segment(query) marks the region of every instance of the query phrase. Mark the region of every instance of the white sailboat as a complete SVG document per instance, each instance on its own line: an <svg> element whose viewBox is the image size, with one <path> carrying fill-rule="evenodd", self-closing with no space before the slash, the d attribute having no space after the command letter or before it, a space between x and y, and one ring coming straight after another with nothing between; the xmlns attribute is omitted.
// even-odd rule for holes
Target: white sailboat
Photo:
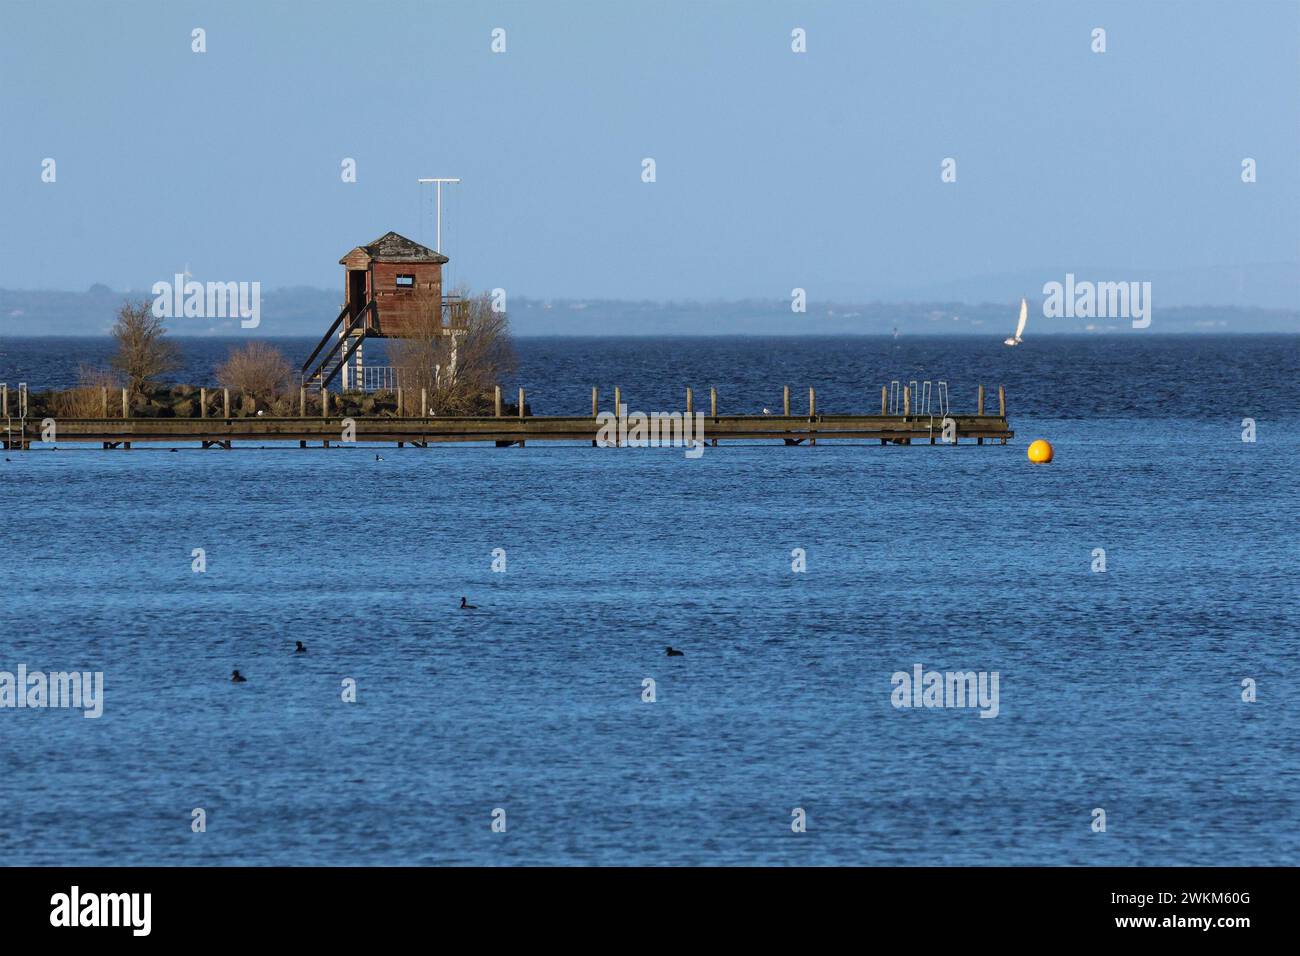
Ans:
<svg viewBox="0 0 1300 956"><path fill-rule="evenodd" d="M1022 336L1027 323L1028 309L1026 299L1022 297L1017 327L1014 336L1004 340L1004 345L1009 346L1016 346L1022 342Z"/></svg>

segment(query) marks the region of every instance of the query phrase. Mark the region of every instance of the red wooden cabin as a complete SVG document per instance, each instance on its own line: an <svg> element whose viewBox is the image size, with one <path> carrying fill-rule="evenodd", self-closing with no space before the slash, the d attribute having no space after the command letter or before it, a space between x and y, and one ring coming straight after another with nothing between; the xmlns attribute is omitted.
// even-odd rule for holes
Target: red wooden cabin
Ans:
<svg viewBox="0 0 1300 956"><path fill-rule="evenodd" d="M430 248L391 231L368 244L354 248L338 261L345 267L345 301L338 316L301 370L304 383L325 389L341 370L344 391L364 386L362 343L366 337L404 337L415 327L427 331L427 321L437 321L447 334L454 334L464 325L461 310L453 308L454 299L443 296L442 267L449 258Z"/></svg>

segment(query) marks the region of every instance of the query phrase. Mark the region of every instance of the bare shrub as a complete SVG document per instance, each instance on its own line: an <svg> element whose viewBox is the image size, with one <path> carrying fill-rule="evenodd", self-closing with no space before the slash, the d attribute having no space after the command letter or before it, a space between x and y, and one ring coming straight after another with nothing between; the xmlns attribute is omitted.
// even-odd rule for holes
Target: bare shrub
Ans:
<svg viewBox="0 0 1300 956"><path fill-rule="evenodd" d="M489 394L495 385L515 374L517 361L507 315L493 310L490 297L486 294L471 298L463 296L450 306L450 326L444 326L441 303L426 293L418 318L405 326L406 335L389 345L390 362L398 369L403 388L415 395L422 388L428 392L430 409L420 409L420 414L457 415L482 414Z"/></svg>
<svg viewBox="0 0 1300 956"><path fill-rule="evenodd" d="M292 370L287 358L280 350L260 341L251 341L245 345L231 350L225 362L216 369L216 379L221 386L248 395L260 404L270 404L287 389L292 379Z"/></svg>
<svg viewBox="0 0 1300 956"><path fill-rule="evenodd" d="M108 390L108 407L111 412L115 410L120 414L120 401L114 401L121 387L117 378L109 371L82 364L78 371L78 386L58 393L54 396L54 406L57 417L70 419L99 418L104 415L104 389Z"/></svg>
<svg viewBox="0 0 1300 956"><path fill-rule="evenodd" d="M118 351L110 360L110 365L125 377L127 387L135 394L142 395L157 382L159 377L180 367L179 353L174 343L166 339L166 330L162 320L153 314L150 301L133 303L128 301L121 306L111 333L118 345Z"/></svg>

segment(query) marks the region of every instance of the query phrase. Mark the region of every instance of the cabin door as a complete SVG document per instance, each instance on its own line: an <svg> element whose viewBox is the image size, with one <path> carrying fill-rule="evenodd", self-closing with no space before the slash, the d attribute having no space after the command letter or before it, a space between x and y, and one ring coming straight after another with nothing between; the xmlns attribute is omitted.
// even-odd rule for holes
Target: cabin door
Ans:
<svg viewBox="0 0 1300 956"><path fill-rule="evenodd" d="M348 292L349 316L354 318L367 303L366 290L366 280L367 274L366 270L349 270L348 275Z"/></svg>

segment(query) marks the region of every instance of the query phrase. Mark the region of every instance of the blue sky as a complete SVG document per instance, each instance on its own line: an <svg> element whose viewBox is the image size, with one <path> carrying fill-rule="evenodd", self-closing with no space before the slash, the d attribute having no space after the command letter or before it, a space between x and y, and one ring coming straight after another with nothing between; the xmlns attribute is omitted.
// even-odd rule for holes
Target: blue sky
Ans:
<svg viewBox="0 0 1300 956"><path fill-rule="evenodd" d="M6 0L0 53L0 287L81 290L96 282L141 289L189 264L196 278L341 288L341 255L390 229L431 242L429 199L414 182L421 176L462 176L445 194L444 241L452 280L520 295L667 299L785 297L798 285L812 297L882 298L978 275L1103 267L1140 280L1145 272L1300 262L1300 3L1285 2L1183 3L684 3L108 3ZM806 28L808 53L792 54L790 30ZM1258 183L1241 183L1242 158L1257 160ZM957 159L957 183L939 181L944 157ZM207 30L207 53L191 53L192 28ZM43 158L57 160L57 182L40 182ZM506 29L507 53L489 50L494 27ZM1092 28L1106 29L1107 52L1090 51ZM343 158L357 160L358 182L341 182ZM641 182L642 158L655 159L657 182Z"/></svg>

